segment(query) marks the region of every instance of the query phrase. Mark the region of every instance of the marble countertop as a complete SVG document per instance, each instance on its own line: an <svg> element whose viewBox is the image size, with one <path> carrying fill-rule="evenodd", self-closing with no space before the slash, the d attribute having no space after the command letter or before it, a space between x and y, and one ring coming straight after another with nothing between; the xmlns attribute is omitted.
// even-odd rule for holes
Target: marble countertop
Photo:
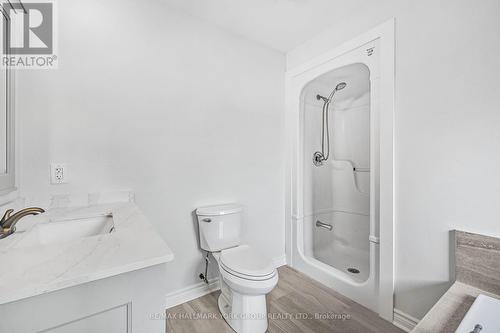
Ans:
<svg viewBox="0 0 500 333"><path fill-rule="evenodd" d="M16 233L0 241L0 304L3 304L73 286L172 261L174 256L171 250L150 224L140 210L133 203L116 203L95 206L52 210L40 215L24 217L16 226ZM115 228L113 232L79 239L71 241L25 247L16 247L16 243L22 240L37 223L65 219L101 216L112 214Z"/></svg>

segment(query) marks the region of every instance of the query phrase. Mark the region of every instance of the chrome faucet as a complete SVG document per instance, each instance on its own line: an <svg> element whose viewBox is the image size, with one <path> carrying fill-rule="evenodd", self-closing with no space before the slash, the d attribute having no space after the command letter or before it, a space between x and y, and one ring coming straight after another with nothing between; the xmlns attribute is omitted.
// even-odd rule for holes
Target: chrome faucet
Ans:
<svg viewBox="0 0 500 333"><path fill-rule="evenodd" d="M46 211L41 208L35 207L27 208L23 209L12 215L14 211L13 209L8 209L0 221L0 239L7 237L15 232L16 229L15 226L19 220L28 215L36 215L40 213L44 213Z"/></svg>
<svg viewBox="0 0 500 333"><path fill-rule="evenodd" d="M478 324L476 324L473 331L469 332L472 333L478 333L483 329L482 325Z"/></svg>

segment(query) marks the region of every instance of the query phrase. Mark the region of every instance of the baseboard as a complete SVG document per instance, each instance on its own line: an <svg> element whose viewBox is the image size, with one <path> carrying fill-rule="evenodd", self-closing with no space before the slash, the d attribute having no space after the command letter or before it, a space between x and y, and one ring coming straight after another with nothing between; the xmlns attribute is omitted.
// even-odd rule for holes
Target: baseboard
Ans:
<svg viewBox="0 0 500 333"><path fill-rule="evenodd" d="M218 277L213 279L209 280L209 283L201 282L181 289L173 292L166 295L166 307L167 309L184 303L203 296L213 292L219 289L219 281Z"/></svg>
<svg viewBox="0 0 500 333"><path fill-rule="evenodd" d="M278 268L282 266L287 265L286 255L282 255L284 256L274 258L273 261L275 267Z"/></svg>
<svg viewBox="0 0 500 333"><path fill-rule="evenodd" d="M410 332L415 328L419 321L419 320L409 315L398 309L394 309L394 315L393 324L406 332Z"/></svg>

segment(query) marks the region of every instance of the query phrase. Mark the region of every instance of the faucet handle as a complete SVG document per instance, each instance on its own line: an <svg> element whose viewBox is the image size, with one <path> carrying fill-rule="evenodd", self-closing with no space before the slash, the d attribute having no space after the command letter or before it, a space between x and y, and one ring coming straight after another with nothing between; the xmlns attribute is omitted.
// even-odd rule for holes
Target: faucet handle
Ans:
<svg viewBox="0 0 500 333"><path fill-rule="evenodd" d="M9 218L14 211L13 209L8 209L4 214L1 220L0 221L0 226L3 226L4 222Z"/></svg>
<svg viewBox="0 0 500 333"><path fill-rule="evenodd" d="M16 230L16 228L14 227L10 227L6 228L0 227L0 239L6 238L7 237L14 233Z"/></svg>

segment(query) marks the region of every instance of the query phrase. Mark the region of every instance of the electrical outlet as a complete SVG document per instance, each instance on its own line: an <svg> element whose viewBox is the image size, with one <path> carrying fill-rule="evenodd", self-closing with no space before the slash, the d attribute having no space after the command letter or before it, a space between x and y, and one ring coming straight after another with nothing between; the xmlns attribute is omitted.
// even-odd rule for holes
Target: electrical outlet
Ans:
<svg viewBox="0 0 500 333"><path fill-rule="evenodd" d="M57 163L53 163L52 165L51 163L51 184L60 184L67 183L67 168L66 164Z"/></svg>

